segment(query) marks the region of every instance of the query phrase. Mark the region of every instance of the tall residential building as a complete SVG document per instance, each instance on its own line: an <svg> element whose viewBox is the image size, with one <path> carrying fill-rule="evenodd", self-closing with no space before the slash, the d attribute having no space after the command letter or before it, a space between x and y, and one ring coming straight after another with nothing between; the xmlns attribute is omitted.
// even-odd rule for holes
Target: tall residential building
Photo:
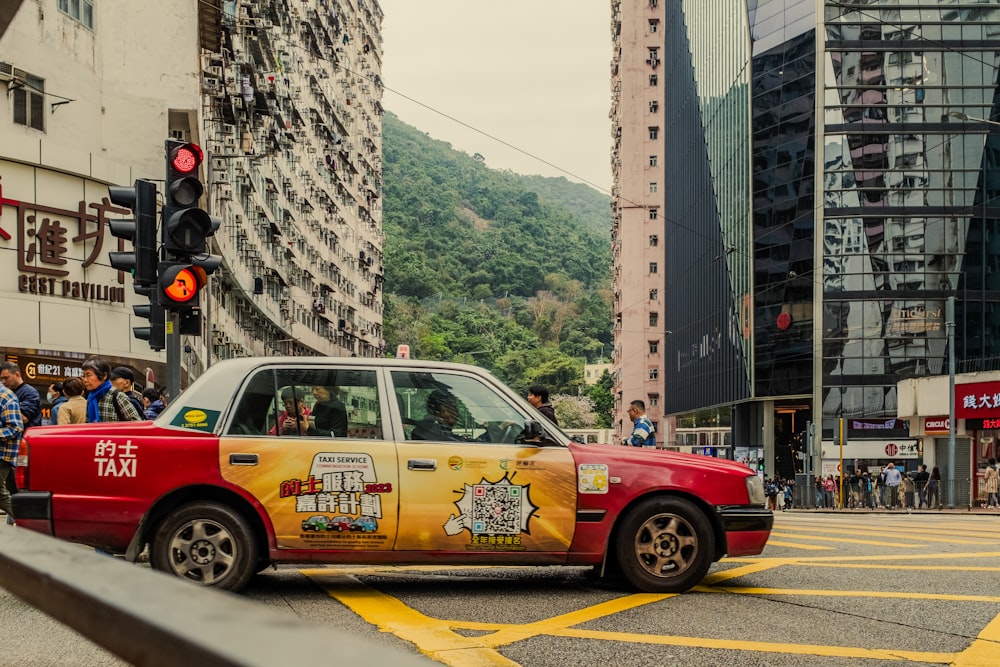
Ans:
<svg viewBox="0 0 1000 667"><path fill-rule="evenodd" d="M255 1L227 3L222 22L222 41L218 51L202 53L203 118L212 184L212 211L224 220L215 241L226 262L219 280L214 281L212 299L219 306L212 314L208 341L213 358L267 354L375 355L382 347L382 299L383 257L381 159L381 11L377 3L363 0Z"/></svg>
<svg viewBox="0 0 1000 667"><path fill-rule="evenodd" d="M207 188L200 205L223 220L212 244L224 260L202 302L202 336L182 338L182 365L194 376L213 360L238 355L288 354L375 355L382 339L381 122L381 8L374 0L163 0L138 9L132 0L25 0L4 3L0 16L0 142L0 298L6 323L0 352L21 364L27 380L43 391L50 382L78 373L81 361L92 353L129 367L158 385L165 381L165 357L132 336L132 327L147 325L130 308L142 302L133 292L130 277L110 268L107 253L124 243L109 233L107 221L126 214L108 202L108 185L130 185L138 177L162 182L165 172L164 139L173 137L200 143L207 155L200 175Z"/></svg>
<svg viewBox="0 0 1000 667"><path fill-rule="evenodd" d="M664 194L666 190L664 165L669 161L664 149L665 112L664 9L657 0L612 0L611 29L613 48L611 68L612 174L613 178L612 225L614 314L612 365L616 437L632 431L625 412L631 400L644 400L648 415L656 427L658 447L669 441L667 423L663 418L662 403L666 335L664 303Z"/></svg>
<svg viewBox="0 0 1000 667"><path fill-rule="evenodd" d="M898 417L925 414L936 429L949 405L921 406L912 393L903 405L898 389L911 380L959 372L997 370L1000 353L1000 261L1000 226L998 154L1000 0L960 3L949 0L757 0L673 0L665 4L664 59L666 65L664 153L670 156L665 171L665 326L667 330L664 414L678 416L721 405L732 411L734 445L764 448L767 473L787 476L802 469L807 421L818 425L812 470L836 472L835 440L842 420L851 449L845 464L879 467L894 459L906 466L944 460L939 430ZM983 455L972 441L995 453L1000 401L984 392L973 408L984 418L959 423L954 479L966 478ZM955 365L949 369L946 303L955 297Z"/></svg>

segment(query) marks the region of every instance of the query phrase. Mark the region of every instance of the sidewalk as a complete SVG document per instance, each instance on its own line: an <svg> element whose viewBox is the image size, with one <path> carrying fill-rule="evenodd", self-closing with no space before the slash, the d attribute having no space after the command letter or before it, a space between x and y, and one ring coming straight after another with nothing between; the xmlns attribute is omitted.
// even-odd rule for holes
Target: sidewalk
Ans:
<svg viewBox="0 0 1000 667"><path fill-rule="evenodd" d="M974 507L971 510L967 507L962 507L935 509L929 509L923 508L919 509L905 508L889 509L881 507L876 509L864 508L860 509L818 508L820 509L794 507L789 510L777 510L773 513L778 514L782 512L812 514L816 513L823 514L903 514L953 514L993 516L1000 517L1000 509L993 509Z"/></svg>

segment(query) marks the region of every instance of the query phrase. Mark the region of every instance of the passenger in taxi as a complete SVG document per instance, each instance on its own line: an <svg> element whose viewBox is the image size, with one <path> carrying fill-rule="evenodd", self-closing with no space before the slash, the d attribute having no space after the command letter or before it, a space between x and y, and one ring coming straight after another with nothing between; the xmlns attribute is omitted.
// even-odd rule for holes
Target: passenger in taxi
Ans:
<svg viewBox="0 0 1000 667"><path fill-rule="evenodd" d="M281 399L285 408L279 415L275 425L270 429L269 434L274 435L278 433L290 435L304 435L308 433L310 421L309 416L311 411L303 404L304 394L301 388L295 387L288 387L281 392Z"/></svg>
<svg viewBox="0 0 1000 667"><path fill-rule="evenodd" d="M427 413L425 417L418 421L411 434L412 440L451 441L462 441L466 439L452 431L458 420L459 413L457 399L450 393L444 390L436 389L427 398Z"/></svg>
<svg viewBox="0 0 1000 667"><path fill-rule="evenodd" d="M337 397L337 387L317 386L312 386L312 392L316 400L312 410L309 431L309 435L343 437L348 436L348 417L345 404Z"/></svg>

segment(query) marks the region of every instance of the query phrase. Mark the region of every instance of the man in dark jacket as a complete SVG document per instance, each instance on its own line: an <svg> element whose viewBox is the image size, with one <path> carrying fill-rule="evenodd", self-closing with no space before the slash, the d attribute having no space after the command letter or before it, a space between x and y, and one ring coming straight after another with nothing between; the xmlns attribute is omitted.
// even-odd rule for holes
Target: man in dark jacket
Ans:
<svg viewBox="0 0 1000 667"><path fill-rule="evenodd" d="M0 381L15 394L18 400L24 431L31 427L42 425L41 410L41 402L39 392L31 385L23 381L19 365L10 361L0 364ZM12 494L17 493L16 481L13 474L8 474L5 482L7 490ZM8 524L11 520L9 514Z"/></svg>
<svg viewBox="0 0 1000 667"><path fill-rule="evenodd" d="M546 417L549 421L558 426L558 423L553 406L549 401L549 392L546 387L539 385L534 385L528 389L527 400Z"/></svg>

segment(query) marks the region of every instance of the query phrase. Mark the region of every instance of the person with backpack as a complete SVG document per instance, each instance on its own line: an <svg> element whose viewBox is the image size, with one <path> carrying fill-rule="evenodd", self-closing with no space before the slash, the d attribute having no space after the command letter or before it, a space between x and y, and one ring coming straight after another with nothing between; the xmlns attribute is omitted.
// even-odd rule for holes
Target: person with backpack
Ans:
<svg viewBox="0 0 1000 667"><path fill-rule="evenodd" d="M88 392L87 403L87 422L141 421L143 418L141 413L124 393L112 387L110 379L111 371L110 365L102 359L97 357L91 357L82 364L82 373L81 377Z"/></svg>
<svg viewBox="0 0 1000 667"><path fill-rule="evenodd" d="M144 416L145 406L143 403L141 394L134 389L134 373L127 367L120 366L115 368L111 371L110 378L113 387L127 396L142 417Z"/></svg>

